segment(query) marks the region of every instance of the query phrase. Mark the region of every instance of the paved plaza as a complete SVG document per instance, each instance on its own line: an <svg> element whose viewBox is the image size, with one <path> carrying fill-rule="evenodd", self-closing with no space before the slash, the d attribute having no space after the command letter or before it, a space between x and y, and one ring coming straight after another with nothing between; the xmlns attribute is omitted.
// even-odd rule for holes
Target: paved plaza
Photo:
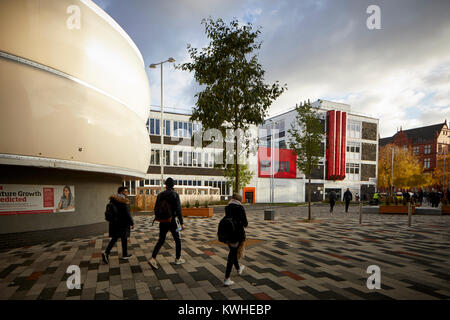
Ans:
<svg viewBox="0 0 450 320"><path fill-rule="evenodd" d="M101 255L109 240L106 233L102 236L50 243L14 249L0 253L0 299L101 299L119 300L123 299L256 300L337 299L450 299L450 216L413 216L412 227L407 226L407 215L393 215L363 214L363 224L359 226L358 207L352 206L346 215L342 206L336 206L334 215L330 215L326 206L313 206L314 222L306 223L307 207L277 207L275 221L265 221L262 207L246 207L249 224L246 235L250 240L244 257L240 262L247 267L240 277L234 269L230 278L236 283L230 287L224 287L223 282L228 249L216 241L217 224L223 215L223 208L217 209L212 219L185 218L185 229L182 233L182 255L187 261L182 265L174 265L174 242L169 233L165 244L158 255L160 269L154 272L147 263L158 236L158 223L152 224L153 216L135 216L136 225L129 242L129 251L134 256L128 261L120 260L120 242L112 251L109 265L102 264ZM68 290L66 281L69 276L66 272L69 265L78 265L81 269L81 289ZM378 265L381 270L381 289L368 290L366 283L368 276L367 267L371 265Z"/></svg>

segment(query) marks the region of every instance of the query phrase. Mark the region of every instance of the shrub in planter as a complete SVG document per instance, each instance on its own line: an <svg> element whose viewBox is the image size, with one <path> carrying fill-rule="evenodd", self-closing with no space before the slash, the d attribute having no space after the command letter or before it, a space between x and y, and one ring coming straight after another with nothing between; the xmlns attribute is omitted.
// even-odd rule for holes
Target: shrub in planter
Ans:
<svg viewBox="0 0 450 320"><path fill-rule="evenodd" d="M205 201L204 206L206 208L208 208L208 201Z"/></svg>
<svg viewBox="0 0 450 320"><path fill-rule="evenodd" d="M200 206L200 204L198 200L195 202L195 203L194 207L197 208L201 207Z"/></svg>

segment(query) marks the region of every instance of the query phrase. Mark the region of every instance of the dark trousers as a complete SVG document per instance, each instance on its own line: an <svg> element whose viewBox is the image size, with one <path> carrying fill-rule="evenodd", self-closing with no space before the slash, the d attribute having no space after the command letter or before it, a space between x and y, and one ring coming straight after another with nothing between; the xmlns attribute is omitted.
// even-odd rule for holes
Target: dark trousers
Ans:
<svg viewBox="0 0 450 320"><path fill-rule="evenodd" d="M348 212L348 209L350 204L350 200L346 200L345 203L345 212Z"/></svg>
<svg viewBox="0 0 450 320"><path fill-rule="evenodd" d="M126 256L128 255L127 250L127 236L125 235L121 237L120 236L122 247L122 256ZM119 238L120 237L112 237L106 249L105 253L108 255L110 254L111 250L116 243Z"/></svg>
<svg viewBox="0 0 450 320"><path fill-rule="evenodd" d="M229 253L228 257L226 270L225 274L225 278L229 278L233 265L235 266L236 270L239 270L240 267L239 266L237 254L238 254L238 250L240 243L239 244L236 248L235 248L229 245Z"/></svg>
<svg viewBox="0 0 450 320"><path fill-rule="evenodd" d="M181 256L181 242L179 234L176 230L176 225L175 225L171 223L160 223L160 228L159 239L154 249L152 256L155 259L160 249L164 243L166 238L166 234L170 231L171 232L175 242L176 246L176 259L179 259Z"/></svg>
<svg viewBox="0 0 450 320"><path fill-rule="evenodd" d="M335 206L335 201L330 201L330 212L333 212L334 204Z"/></svg>

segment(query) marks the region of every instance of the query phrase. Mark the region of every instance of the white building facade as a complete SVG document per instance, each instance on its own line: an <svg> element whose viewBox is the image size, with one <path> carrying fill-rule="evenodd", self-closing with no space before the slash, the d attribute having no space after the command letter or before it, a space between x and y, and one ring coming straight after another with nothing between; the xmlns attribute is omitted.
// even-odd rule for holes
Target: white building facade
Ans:
<svg viewBox="0 0 450 320"><path fill-rule="evenodd" d="M311 105L318 108L325 132L322 144L323 155L320 159L318 169L313 172L311 181L312 193L311 197L312 201L323 201L332 190L336 192L341 199L345 190L349 188L355 200L357 194L364 199L369 199L376 189L378 165L378 119L352 112L349 105L323 100L318 100ZM259 141L258 153L251 156L249 160L250 168L254 173L254 177L249 185L242 191L246 202L258 202L267 203L272 201L271 195L273 191L273 202L302 202L307 201L307 192L308 180L303 173L296 168L296 156L289 148L290 135L288 131L295 120L297 110L293 109L266 120L265 124L258 129ZM273 175L273 188L271 180L272 174L271 163L274 162ZM270 156L273 147L273 157ZM273 136L273 145L270 143Z"/></svg>

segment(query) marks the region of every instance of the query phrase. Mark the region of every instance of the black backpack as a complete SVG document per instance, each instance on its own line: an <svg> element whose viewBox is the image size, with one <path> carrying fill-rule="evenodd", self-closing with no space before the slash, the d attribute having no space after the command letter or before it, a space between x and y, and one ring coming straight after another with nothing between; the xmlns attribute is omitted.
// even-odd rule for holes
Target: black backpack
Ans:
<svg viewBox="0 0 450 320"><path fill-rule="evenodd" d="M109 222L113 222L118 220L118 214L117 209L113 203L111 202L110 202L106 205L105 216L105 220Z"/></svg>
<svg viewBox="0 0 450 320"><path fill-rule="evenodd" d="M236 222L230 217L224 216L219 223L218 228L218 240L221 242L225 243L229 243L236 242L237 240L237 231Z"/></svg>
<svg viewBox="0 0 450 320"><path fill-rule="evenodd" d="M154 211L155 217L154 221L163 222L171 222L173 217L173 211L171 205L169 201L170 200L165 197L159 200L155 205Z"/></svg>

